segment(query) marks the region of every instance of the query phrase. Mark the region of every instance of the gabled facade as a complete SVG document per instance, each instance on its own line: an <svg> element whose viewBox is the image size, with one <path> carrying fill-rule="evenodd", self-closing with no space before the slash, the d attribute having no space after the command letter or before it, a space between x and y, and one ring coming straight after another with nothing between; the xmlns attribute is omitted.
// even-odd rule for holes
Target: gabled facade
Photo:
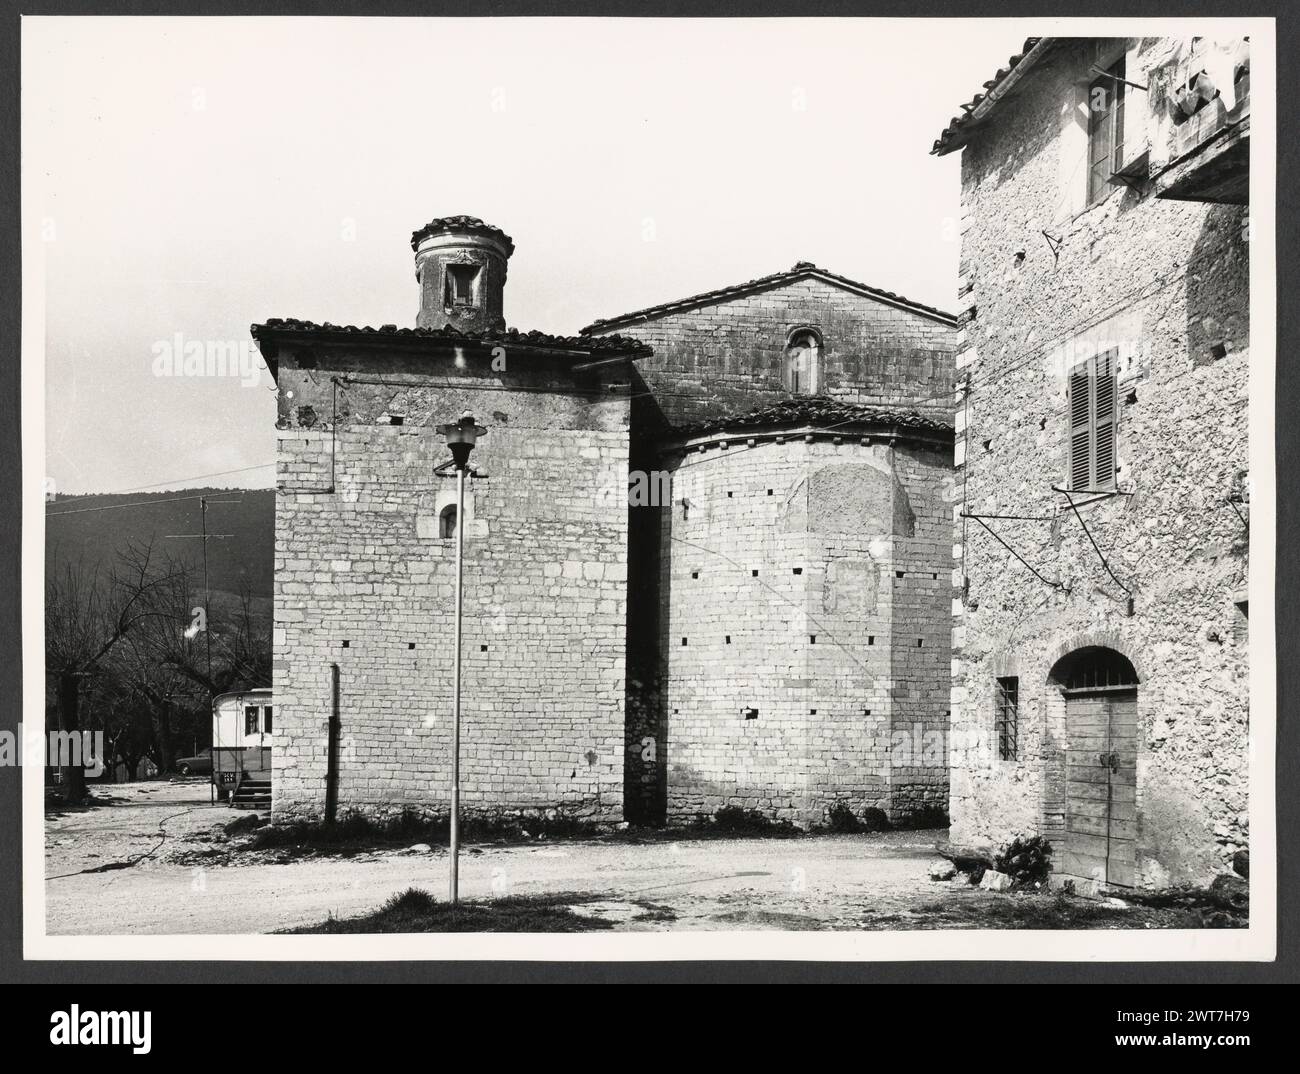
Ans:
<svg viewBox="0 0 1300 1074"><path fill-rule="evenodd" d="M650 345L655 353L637 361L639 397L634 403L633 464L670 475L671 502L630 511L628 806L639 817L681 819L738 806L807 825L823 823L832 808L881 809L895 822L936 822L946 809L948 720L952 344L955 326L950 315L802 262L792 270L597 323L587 333L617 332Z"/></svg>
<svg viewBox="0 0 1300 1074"><path fill-rule="evenodd" d="M1247 183L1249 115L1249 44L1245 41L1032 38L935 142L936 154L962 149L960 331L957 360L953 727L951 811L955 841L998 844L1018 834L1044 834L1054 843L1057 876L1080 885L1142 886L1209 880L1247 846L1248 674L1246 591L1249 507L1246 439L1249 367Z"/></svg>

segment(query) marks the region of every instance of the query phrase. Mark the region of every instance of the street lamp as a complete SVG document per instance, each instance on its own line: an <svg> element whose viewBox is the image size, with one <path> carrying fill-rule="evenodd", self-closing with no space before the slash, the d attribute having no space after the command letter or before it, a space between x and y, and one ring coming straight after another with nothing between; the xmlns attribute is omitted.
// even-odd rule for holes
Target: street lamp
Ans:
<svg viewBox="0 0 1300 1074"><path fill-rule="evenodd" d="M437 467L435 473L445 473L448 466L454 467L457 478L457 494L455 528L456 546L453 717L452 740L452 771L450 836L449 902L458 903L458 867L459 845L461 679L461 662L464 517L464 492L469 456L478 438L488 431L477 424L471 412L466 410L458 421L438 426L437 430L445 439L452 455L452 460Z"/></svg>

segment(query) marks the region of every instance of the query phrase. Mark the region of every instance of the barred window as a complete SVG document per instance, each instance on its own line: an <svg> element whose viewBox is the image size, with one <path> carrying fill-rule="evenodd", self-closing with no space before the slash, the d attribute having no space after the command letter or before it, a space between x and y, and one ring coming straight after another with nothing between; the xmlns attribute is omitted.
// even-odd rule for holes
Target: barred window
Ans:
<svg viewBox="0 0 1300 1074"><path fill-rule="evenodd" d="M999 760L1018 760L1018 677L999 677L997 681L997 693L995 727Z"/></svg>

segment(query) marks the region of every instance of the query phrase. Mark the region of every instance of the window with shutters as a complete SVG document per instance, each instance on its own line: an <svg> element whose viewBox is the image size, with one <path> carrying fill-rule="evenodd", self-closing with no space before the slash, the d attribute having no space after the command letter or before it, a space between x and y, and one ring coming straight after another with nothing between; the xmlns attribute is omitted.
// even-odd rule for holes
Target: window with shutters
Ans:
<svg viewBox="0 0 1300 1074"><path fill-rule="evenodd" d="M1116 446L1116 407L1118 372L1118 349L1111 349L1080 364L1071 372L1067 389L1069 413L1068 477L1071 490L1111 491L1115 486Z"/></svg>
<svg viewBox="0 0 1300 1074"><path fill-rule="evenodd" d="M995 721L995 736L1000 760L1016 760L1018 756L1018 677L999 677L997 681L997 707Z"/></svg>
<svg viewBox="0 0 1300 1074"><path fill-rule="evenodd" d="M1121 58L1091 82L1088 89L1089 122L1088 127L1088 181L1087 204L1091 205L1105 198L1114 188L1110 182L1111 176L1119 170L1123 162L1124 120L1125 60Z"/></svg>

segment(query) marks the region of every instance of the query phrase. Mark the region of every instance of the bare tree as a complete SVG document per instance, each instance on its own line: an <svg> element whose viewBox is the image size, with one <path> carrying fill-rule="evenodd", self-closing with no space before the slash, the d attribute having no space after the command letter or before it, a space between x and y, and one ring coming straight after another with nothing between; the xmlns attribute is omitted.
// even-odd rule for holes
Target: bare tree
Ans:
<svg viewBox="0 0 1300 1074"><path fill-rule="evenodd" d="M98 565L87 568L83 559L66 566L62 574L47 578L45 611L46 669L54 687L59 730L75 736L82 731L80 704L83 679L99 668L102 662L134 629L161 614L152 602L169 575L153 565L151 545L131 547L119 556L117 566L105 576ZM81 765L62 764L61 775L65 800L78 803L85 795L85 771Z"/></svg>

